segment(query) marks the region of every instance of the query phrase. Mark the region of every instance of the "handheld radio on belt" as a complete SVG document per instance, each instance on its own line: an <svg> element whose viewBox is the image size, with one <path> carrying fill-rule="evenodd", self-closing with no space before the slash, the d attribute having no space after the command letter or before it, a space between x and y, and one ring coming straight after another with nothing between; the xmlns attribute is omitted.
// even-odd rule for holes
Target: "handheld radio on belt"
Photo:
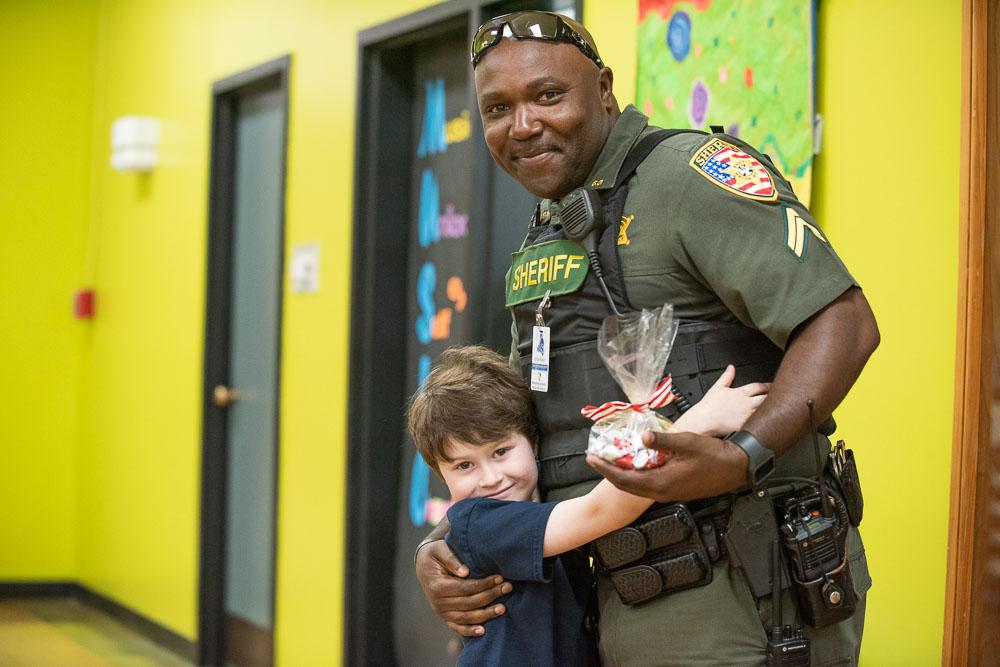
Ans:
<svg viewBox="0 0 1000 667"><path fill-rule="evenodd" d="M835 498L827 488L825 467L816 435L813 401L808 399L807 403L813 435L813 443L817 462L818 492L792 496L785 500L780 529L792 569L793 582L800 609L808 624L818 629L848 618L854 613L856 601L852 578L847 564L846 541L849 519L846 504L842 498Z"/></svg>

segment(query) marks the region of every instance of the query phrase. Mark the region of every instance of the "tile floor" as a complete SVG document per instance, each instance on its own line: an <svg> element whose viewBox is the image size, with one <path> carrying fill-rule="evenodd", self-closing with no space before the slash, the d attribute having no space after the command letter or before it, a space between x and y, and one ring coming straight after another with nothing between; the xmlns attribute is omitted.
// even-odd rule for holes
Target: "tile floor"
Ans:
<svg viewBox="0 0 1000 667"><path fill-rule="evenodd" d="M27 598L15 600L0 600L0 666L13 667L185 667L191 664L135 632L115 619L72 598Z"/></svg>

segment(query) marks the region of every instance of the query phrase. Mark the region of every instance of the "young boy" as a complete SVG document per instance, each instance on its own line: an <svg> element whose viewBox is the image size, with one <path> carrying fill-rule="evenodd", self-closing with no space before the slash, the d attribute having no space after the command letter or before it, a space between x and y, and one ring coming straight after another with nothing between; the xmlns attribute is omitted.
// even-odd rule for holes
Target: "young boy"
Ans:
<svg viewBox="0 0 1000 667"><path fill-rule="evenodd" d="M587 495L557 503L540 503L535 447L537 434L529 390L503 357L483 347L472 346L448 349L410 401L408 417L409 432L421 456L445 481L455 504L447 511L451 528L445 541L476 577L498 574L513 582L513 591L503 600L508 612L491 622L485 635L466 639L458 665L580 665L597 663L593 638L583 629L591 578L587 555L576 548L634 521L653 501L627 494L604 479ZM757 384L731 390L735 370L730 366L704 398L675 422L678 430L722 435L737 431L763 400L767 385Z"/></svg>

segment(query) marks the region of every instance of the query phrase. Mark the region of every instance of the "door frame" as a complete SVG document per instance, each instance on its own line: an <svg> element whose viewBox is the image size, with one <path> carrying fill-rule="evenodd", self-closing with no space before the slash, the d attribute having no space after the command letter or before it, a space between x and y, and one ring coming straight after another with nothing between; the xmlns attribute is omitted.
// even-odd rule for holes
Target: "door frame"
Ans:
<svg viewBox="0 0 1000 667"><path fill-rule="evenodd" d="M277 558L278 473L280 464L280 409L283 283L284 279L285 205L287 182L288 115L290 55L286 55L214 82L212 88L212 118L204 356L199 595L198 616L198 665L224 665L226 660L225 595L226 496L228 464L227 439L228 423L226 410L216 406L212 399L214 386L229 384L233 247L233 208L235 159L235 128L238 99L256 92L273 89L280 91L284 110L281 158L281 183L279 207L279 269L277 343L274 352L277 371L275 393L274 550L271 581L272 617L275 603Z"/></svg>
<svg viewBox="0 0 1000 667"><path fill-rule="evenodd" d="M998 243L996 229L1000 199L1000 174L995 161L1000 152L1000 100L997 79L1000 74L1000 8L987 0L962 0L962 74L959 245L959 272L953 446L946 591L942 665L973 664L978 638L971 633L974 598L980 582L976 581L977 508L990 482L983 479L981 461L990 446L993 384L989 378L993 364L995 339L992 284L996 274L993 257Z"/></svg>
<svg viewBox="0 0 1000 667"><path fill-rule="evenodd" d="M360 32L358 37L352 273L351 332L347 437L347 495L349 502L345 583L344 664L396 664L392 619L398 491L403 480L398 466L404 422L401 406L405 404L406 340L397 335L398 313L407 313L407 284L394 272L383 268L407 266L409 226L397 221L411 219L410 180L413 158L409 108L414 83L401 73L411 66L402 55L408 47L465 25L469 43L485 17L546 4L527 0L451 0ZM472 183L477 196L469 212L471 220L489 220L491 158L484 141L479 113L472 113ZM470 240L478 253L489 252L489 238L484 232ZM469 276L469 289L480 293L486 276ZM467 108L478 109L470 77ZM572 0L577 17L582 16L583 0ZM484 332L472 330L480 339Z"/></svg>
<svg viewBox="0 0 1000 667"><path fill-rule="evenodd" d="M344 665L396 665L393 622L397 507L400 484L399 453L404 424L400 406L405 403L406 339L398 334L398 313L407 313L407 283L395 271L380 271L378 267L407 266L410 224L400 225L397 221L411 219L410 181L412 164L411 93L413 82L400 72L412 68L400 54L412 45L475 20L479 16L477 2L452 0L359 33L358 53L352 290L347 475L347 495L349 502L345 567ZM485 183L478 156L474 160L473 182L477 188ZM482 133L473 128L473 139Z"/></svg>

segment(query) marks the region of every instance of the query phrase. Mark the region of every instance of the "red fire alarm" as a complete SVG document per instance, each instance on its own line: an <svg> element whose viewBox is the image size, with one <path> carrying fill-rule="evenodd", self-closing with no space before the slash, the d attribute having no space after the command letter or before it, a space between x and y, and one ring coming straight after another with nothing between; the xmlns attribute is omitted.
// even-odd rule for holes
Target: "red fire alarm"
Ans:
<svg viewBox="0 0 1000 667"><path fill-rule="evenodd" d="M74 298L74 315L76 319L92 319L94 316L95 300L95 294L93 289L83 289L75 291Z"/></svg>

